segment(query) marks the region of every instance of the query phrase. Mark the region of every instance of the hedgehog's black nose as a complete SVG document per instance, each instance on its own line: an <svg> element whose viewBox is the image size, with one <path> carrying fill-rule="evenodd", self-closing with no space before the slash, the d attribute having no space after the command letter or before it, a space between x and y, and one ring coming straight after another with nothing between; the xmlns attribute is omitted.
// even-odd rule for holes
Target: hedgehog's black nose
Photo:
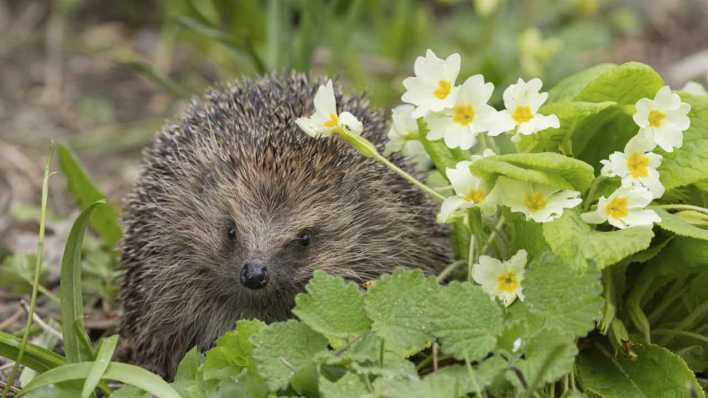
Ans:
<svg viewBox="0 0 708 398"><path fill-rule="evenodd" d="M246 263L242 268L240 275L240 280L242 285L250 289L261 289L267 284L268 280L267 267L264 265L256 263Z"/></svg>

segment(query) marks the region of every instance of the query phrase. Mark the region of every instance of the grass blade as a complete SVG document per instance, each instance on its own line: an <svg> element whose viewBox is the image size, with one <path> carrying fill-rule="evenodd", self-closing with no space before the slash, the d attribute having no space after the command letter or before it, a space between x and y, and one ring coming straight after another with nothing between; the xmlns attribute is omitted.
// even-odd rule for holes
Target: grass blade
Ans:
<svg viewBox="0 0 708 398"><path fill-rule="evenodd" d="M20 339L12 335L0 331L0 356L4 357L21 364L38 372L43 372L50 369L63 365L65 362L64 358L57 354L48 350L30 343L26 344L22 358L19 358L20 348L23 345Z"/></svg>
<svg viewBox="0 0 708 398"><path fill-rule="evenodd" d="M180 398L180 396L168 383L158 376L146 370L136 366L111 361L101 379L113 380L117 381L140 388L160 398ZM79 363L67 364L50 370L38 375L29 383L25 387L18 397L23 396L42 387L53 384L75 380L80 380L85 379L95 364L91 362L81 362Z"/></svg>
<svg viewBox="0 0 708 398"><path fill-rule="evenodd" d="M83 330L83 304L81 280L81 251L83 240L91 215L99 206L104 205L105 201L98 201L88 206L75 221L69 234L62 259L60 275L60 288L62 323L62 330L66 357L69 362L79 362L90 359L91 354L84 349L79 334L76 329Z"/></svg>
<svg viewBox="0 0 708 398"><path fill-rule="evenodd" d="M3 398L7 397L10 388L13 384L18 372L19 366L23 362L25 351L28 345L28 339L33 320L38 292L39 280L41 272L42 259L44 251L44 245L48 195L48 189L51 165L53 160L54 148L52 144L44 170L42 190L39 235L36 250L36 258L34 274L32 285L32 291L29 311L27 315L27 319L16 360L2 393Z"/></svg>
<svg viewBox="0 0 708 398"><path fill-rule="evenodd" d="M81 398L88 398L98 385L101 379L105 373L110 363L118 342L118 336L114 335L101 341L96 358L90 371L86 378L82 391Z"/></svg>
<svg viewBox="0 0 708 398"><path fill-rule="evenodd" d="M98 200L106 200L106 195L101 192L93 182L79 161L68 147L60 144L57 149L57 153L60 167L67 179L68 187L78 202L81 210L84 210ZM121 230L118 218L118 212L112 206L105 206L100 209L99 208L91 219L91 224L94 229L103 239L109 248L113 248L119 240L121 236Z"/></svg>

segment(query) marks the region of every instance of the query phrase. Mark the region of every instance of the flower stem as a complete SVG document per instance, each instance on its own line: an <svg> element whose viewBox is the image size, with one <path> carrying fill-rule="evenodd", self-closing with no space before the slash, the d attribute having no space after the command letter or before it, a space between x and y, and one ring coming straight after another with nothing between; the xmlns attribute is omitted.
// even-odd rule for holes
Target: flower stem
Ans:
<svg viewBox="0 0 708 398"><path fill-rule="evenodd" d="M699 212L706 214L708 214L708 209L701 207L692 205L682 204L668 204L664 205L656 205L651 207L653 207L665 209L680 210L691 210Z"/></svg>
<svg viewBox="0 0 708 398"><path fill-rule="evenodd" d="M488 238L484 245L480 251L479 255L484 255L491 244L496 239L499 232L502 227L504 222L505 222L505 218L503 214L501 215L500 215L497 223Z"/></svg>
<svg viewBox="0 0 708 398"><path fill-rule="evenodd" d="M373 158L377 160L381 163L385 165L392 170L411 183L438 200L442 201L446 198L444 196L433 189L424 184L408 173L403 170L383 156L378 153L373 154Z"/></svg>

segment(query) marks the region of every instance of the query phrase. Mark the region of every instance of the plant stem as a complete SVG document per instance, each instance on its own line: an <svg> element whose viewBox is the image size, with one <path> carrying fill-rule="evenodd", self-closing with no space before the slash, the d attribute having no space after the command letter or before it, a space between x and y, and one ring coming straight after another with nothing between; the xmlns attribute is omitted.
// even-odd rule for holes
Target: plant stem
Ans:
<svg viewBox="0 0 708 398"><path fill-rule="evenodd" d="M594 196L600 183L606 179L606 177L602 176L598 176L598 177L594 179L586 197L586 201L582 204L583 210L583 211L587 211L592 203L593 196Z"/></svg>
<svg viewBox="0 0 708 398"><path fill-rule="evenodd" d="M375 159L385 165L408 181L433 197L441 201L445 201L445 196L439 193L418 180L414 177L400 168L388 159L377 152L373 155L374 159Z"/></svg>
<svg viewBox="0 0 708 398"><path fill-rule="evenodd" d="M468 257L467 261L468 271L467 279L470 281L472 280L472 272L473 266L476 262L476 250L475 252L476 239L475 235L471 235L470 238Z"/></svg>
<svg viewBox="0 0 708 398"><path fill-rule="evenodd" d="M708 209L701 207L692 205L682 204L667 204L665 205L656 205L651 207L653 207L665 209L684 210L691 210L703 213L708 214Z"/></svg>
<svg viewBox="0 0 708 398"><path fill-rule="evenodd" d="M54 147L52 142L50 149L49 156L45 166L43 179L40 218L39 235L36 250L36 256L35 269L30 304L25 328L22 336L20 349L11 373L3 390L2 398L7 398L10 388L13 384L23 358L28 341L37 301L39 281L44 250L45 228L46 222L48 195L48 184L50 176L50 169L53 159Z"/></svg>
<svg viewBox="0 0 708 398"><path fill-rule="evenodd" d="M651 332L654 334L660 335L679 336L683 336L693 338L704 343L708 343L708 337L704 336L700 334L687 331L671 329L656 329Z"/></svg>
<svg viewBox="0 0 708 398"><path fill-rule="evenodd" d="M455 270L461 265L465 263L465 261L463 260L457 260L448 265L443 271L438 274L437 278L436 278L438 282L442 282Z"/></svg>
<svg viewBox="0 0 708 398"><path fill-rule="evenodd" d="M497 223L488 238L486 242L480 251L479 255L484 255L491 244L496 238L505 221L505 219L504 214L500 215Z"/></svg>

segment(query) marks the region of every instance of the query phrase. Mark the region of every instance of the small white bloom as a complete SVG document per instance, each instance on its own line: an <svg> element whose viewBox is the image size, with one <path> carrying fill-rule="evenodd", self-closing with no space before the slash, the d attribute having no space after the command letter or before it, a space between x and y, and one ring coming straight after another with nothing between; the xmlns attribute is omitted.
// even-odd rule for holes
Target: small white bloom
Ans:
<svg viewBox="0 0 708 398"><path fill-rule="evenodd" d="M415 77L408 77L402 82L406 90L402 97L403 101L417 106L412 116L418 118L426 115L430 112L438 112L451 107L455 104L458 89L454 85L460 70L461 58L458 53L451 54L444 60L437 57L433 51L427 50L425 57L417 57L414 66Z"/></svg>
<svg viewBox="0 0 708 398"><path fill-rule="evenodd" d="M654 199L652 193L645 188L640 186L629 186L627 187L620 187L607 198L603 197L599 199L598 205L595 211L584 213L581 216L585 222L593 224L599 224L606 221L617 228L622 229L635 226L650 226L661 221L660 217L653 210L644 208Z"/></svg>
<svg viewBox="0 0 708 398"><path fill-rule="evenodd" d="M499 111L496 115L493 127L489 132L489 135L495 136L515 128L520 135L530 135L542 130L549 128L557 128L561 125L556 115L545 115L538 113L538 110L548 98L548 93L545 92L541 93L542 81L536 77L527 82L520 78L516 83L511 85L504 91L503 96L505 110ZM521 137L514 135L511 140L516 141Z"/></svg>
<svg viewBox="0 0 708 398"><path fill-rule="evenodd" d="M524 299L522 287L527 259L527 252L521 248L512 258L503 263L499 260L485 255L479 257L479 263L474 266L472 275L475 282L481 285L482 289L491 296L500 298L505 306L508 306L514 302L517 297L523 302Z"/></svg>
<svg viewBox="0 0 708 398"><path fill-rule="evenodd" d="M386 155L396 152L400 152L406 157L411 159L415 162L419 169L424 170L428 169L432 162L426 152L422 144L418 139L418 126L416 120L411 114L414 109L413 105L400 105L392 110L392 125L388 133L389 140L385 148Z"/></svg>
<svg viewBox="0 0 708 398"><path fill-rule="evenodd" d="M637 135L629 140L623 152L615 152L609 156L609 160L601 160L603 166L600 174L611 177L621 177L623 186L639 185L646 188L657 198L661 197L664 192L664 187L660 181L657 169L660 165L662 161L662 156L650 152L655 145L643 135Z"/></svg>
<svg viewBox="0 0 708 398"><path fill-rule="evenodd" d="M485 214L491 213L494 208L494 200L491 195L489 188L480 178L473 174L470 167L475 161L461 161L456 164L455 168L447 168L446 174L453 187L455 194L445 199L442 204L440 212L438 215L438 221L442 223L449 222L458 210L465 209L475 206L481 206Z"/></svg>
<svg viewBox="0 0 708 398"><path fill-rule="evenodd" d="M456 101L451 109L447 109L440 112L429 114L426 121L430 130L427 135L427 139L436 140L443 138L446 145L451 148L468 149L475 145L477 135L488 130L497 111L487 104L494 90L494 85L490 82L485 83L482 75L476 75L467 79L460 88Z"/></svg>
<svg viewBox="0 0 708 398"><path fill-rule="evenodd" d="M512 352L518 352L522 346L523 342L521 338L520 337L516 339L515 339L512 346Z"/></svg>
<svg viewBox="0 0 708 398"><path fill-rule="evenodd" d="M315 138L330 136L335 133L338 128L345 128L354 134L360 134L363 130L363 125L354 115L348 112L337 113L336 104L332 81L330 80L324 85L320 86L313 100L315 111L311 116L298 118L296 121L297 125L306 133Z"/></svg>
<svg viewBox="0 0 708 398"><path fill-rule="evenodd" d="M674 148L678 148L682 146L683 142L683 132L690 127L690 120L688 114L691 108L689 104L681 102L681 98L676 94L672 93L668 86L664 86L657 93L654 99L642 98L635 105L636 111L633 116L634 121L640 128L640 133L667 152L672 152Z"/></svg>
<svg viewBox="0 0 708 398"><path fill-rule="evenodd" d="M497 180L497 185L499 189L499 202L507 206L514 212L520 212L525 215L527 220L532 220L539 223L543 223L551 221L559 217L566 208L574 208L582 202L579 192L571 190L562 190L555 187L527 182L520 181L505 177L499 177Z"/></svg>

